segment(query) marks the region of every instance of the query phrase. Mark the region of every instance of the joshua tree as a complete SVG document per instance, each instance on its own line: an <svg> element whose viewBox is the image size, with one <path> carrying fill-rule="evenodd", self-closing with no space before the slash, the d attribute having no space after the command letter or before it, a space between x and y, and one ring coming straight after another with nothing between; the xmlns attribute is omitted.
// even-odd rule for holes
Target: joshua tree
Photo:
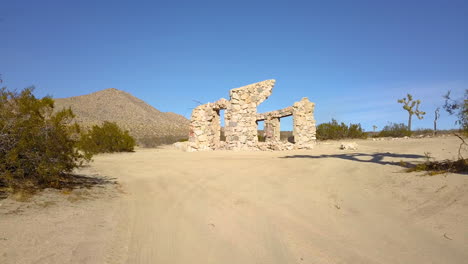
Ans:
<svg viewBox="0 0 468 264"><path fill-rule="evenodd" d="M398 100L398 103L402 103L403 105L403 109L407 111L408 111L409 116L408 123L408 130L411 131L411 125L412 117L415 113L418 119L423 119L423 118L426 113L422 111L419 110L420 100L415 100L414 102L412 95L407 93L407 97L402 99ZM413 109L416 105L416 109L414 111Z"/></svg>
<svg viewBox="0 0 468 264"><path fill-rule="evenodd" d="M375 132L377 128L377 126L375 125L371 126L373 127L373 131Z"/></svg>
<svg viewBox="0 0 468 264"><path fill-rule="evenodd" d="M441 108L437 107L434 114L435 114L434 119L434 133L432 134L436 135L437 131L437 120L439 119L440 115L439 111L440 109Z"/></svg>

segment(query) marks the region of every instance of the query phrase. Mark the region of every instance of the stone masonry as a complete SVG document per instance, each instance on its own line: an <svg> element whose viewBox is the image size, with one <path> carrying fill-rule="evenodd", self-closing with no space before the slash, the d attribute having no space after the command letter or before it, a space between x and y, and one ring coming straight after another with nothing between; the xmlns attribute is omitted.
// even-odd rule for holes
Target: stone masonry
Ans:
<svg viewBox="0 0 468 264"><path fill-rule="evenodd" d="M304 98L292 106L279 110L258 114L257 106L264 101L271 95L276 80L267 80L262 82L251 84L243 87L230 90L230 101L223 98L213 103L209 103L196 107L192 112L188 147L187 151L217 150L215 149L242 150L285 150L294 148L303 149L307 149L312 148L315 143L315 121L313 116L315 104ZM295 144L288 143L280 141L280 118L293 115L294 125L293 131ZM220 137L221 125L219 112L225 108L225 142L220 141ZM258 142L258 121L265 121L264 133L266 142Z"/></svg>
<svg viewBox="0 0 468 264"><path fill-rule="evenodd" d="M293 133L295 144L296 149L305 149L312 148L315 143L316 139L316 128L315 121L313 117L314 110L315 104L311 102L307 98L303 97L301 101L294 103L293 108L294 109L293 120L294 125L293 129Z"/></svg>
<svg viewBox="0 0 468 264"><path fill-rule="evenodd" d="M229 104L229 101L223 98L216 102L197 106L192 112L190 128L189 141L189 148L193 150L207 150L218 149L220 146L220 139L221 125L219 113L220 109L226 109Z"/></svg>
<svg viewBox="0 0 468 264"><path fill-rule="evenodd" d="M227 148L236 150L256 148L258 141L257 110L257 106L264 101L271 95L275 80L265 81L230 90L230 104L225 113L225 132Z"/></svg>
<svg viewBox="0 0 468 264"><path fill-rule="evenodd" d="M269 112L260 114L257 114L257 121L265 121L264 128L264 134L266 142L280 142L280 118L289 116L293 115L293 107L288 107L283 109Z"/></svg>

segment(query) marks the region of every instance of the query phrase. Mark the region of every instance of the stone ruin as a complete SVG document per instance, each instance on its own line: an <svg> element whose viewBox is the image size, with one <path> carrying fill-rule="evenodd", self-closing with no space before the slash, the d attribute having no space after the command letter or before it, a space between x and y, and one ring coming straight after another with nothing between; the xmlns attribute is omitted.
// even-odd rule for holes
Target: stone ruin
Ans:
<svg viewBox="0 0 468 264"><path fill-rule="evenodd" d="M316 130L315 121L313 116L315 104L305 98L289 107L279 110L263 113L257 113L257 107L271 95L276 80L267 80L230 90L230 100L222 99L215 102L197 106L192 113L187 151L198 151L223 149L230 150L275 150L310 149L315 145L316 137ZM293 129L294 143L280 141L280 118L293 116ZM225 110L225 141L221 141L221 125L220 110ZM264 121L264 132L265 142L258 142L258 121Z"/></svg>

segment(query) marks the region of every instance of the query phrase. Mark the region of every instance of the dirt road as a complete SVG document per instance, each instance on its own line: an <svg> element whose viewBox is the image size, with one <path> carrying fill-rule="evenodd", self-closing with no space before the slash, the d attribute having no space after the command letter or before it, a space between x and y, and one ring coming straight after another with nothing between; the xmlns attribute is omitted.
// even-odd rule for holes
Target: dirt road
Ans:
<svg viewBox="0 0 468 264"><path fill-rule="evenodd" d="M468 179L467 175L451 174L421 177L419 173L402 173L401 161L408 162L424 161L424 152L430 152L433 157L441 159L456 156L457 139L415 139L388 141L358 141L359 149L354 151L338 150L338 142L324 143L309 151L265 152L217 152L187 153L172 149L143 149L133 153L98 156L87 171L117 178L120 183L120 192L114 193L107 187L97 192L89 191L95 198L65 203L58 202L44 208L35 206L28 208L23 204L19 213L11 213L17 203L5 200L0 218L0 263L261 263L465 263L468 258ZM63 195L54 195L53 201L63 199Z"/></svg>

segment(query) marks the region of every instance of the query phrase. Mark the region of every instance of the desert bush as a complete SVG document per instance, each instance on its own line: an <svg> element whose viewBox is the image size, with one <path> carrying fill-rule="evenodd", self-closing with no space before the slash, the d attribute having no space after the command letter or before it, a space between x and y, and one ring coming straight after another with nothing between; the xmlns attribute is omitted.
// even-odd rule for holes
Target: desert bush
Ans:
<svg viewBox="0 0 468 264"><path fill-rule="evenodd" d="M378 135L380 137L400 137L411 136L411 132L405 124L401 123L388 123L390 124L386 125Z"/></svg>
<svg viewBox="0 0 468 264"><path fill-rule="evenodd" d="M133 137L129 135L128 131L123 131L115 122L111 122L105 121L101 126L95 125L87 132L82 134L79 143L79 148L88 154L106 153L119 152L132 152L134 149L136 143Z"/></svg>
<svg viewBox="0 0 468 264"><path fill-rule="evenodd" d="M149 136L145 137L142 137L137 139L138 144L140 147L147 148L154 148L163 145L167 145L172 144L177 142L181 142L188 141L188 140L187 136L163 136L159 137L153 136Z"/></svg>
<svg viewBox="0 0 468 264"><path fill-rule="evenodd" d="M337 120L333 119L328 123L323 123L317 126L317 139L322 140L334 139L355 138L365 138L367 137L366 133L362 129L360 124L350 124L349 126L342 122L339 124Z"/></svg>
<svg viewBox="0 0 468 264"><path fill-rule="evenodd" d="M414 130L412 132L413 137L414 136L419 136L421 135L426 136L430 135L428 136L434 135L434 130L432 129L420 129L422 128Z"/></svg>
<svg viewBox="0 0 468 264"><path fill-rule="evenodd" d="M74 116L72 111L68 109L53 113L54 102L52 98L46 97L39 99L32 94L34 88L27 88L18 93L2 88L0 92L0 185L14 190L26 188L33 188L39 186L52 186L63 175L82 165L88 159L76 149L79 130L79 126L71 123Z"/></svg>

